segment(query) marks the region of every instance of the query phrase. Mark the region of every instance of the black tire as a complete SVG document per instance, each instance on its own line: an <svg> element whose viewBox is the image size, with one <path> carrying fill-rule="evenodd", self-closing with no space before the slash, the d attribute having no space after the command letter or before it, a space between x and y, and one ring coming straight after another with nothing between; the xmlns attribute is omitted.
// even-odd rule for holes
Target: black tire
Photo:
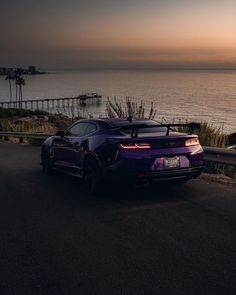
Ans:
<svg viewBox="0 0 236 295"><path fill-rule="evenodd" d="M92 157L88 157L85 161L84 165L83 178L85 185L90 194L95 194L101 192L102 184L102 172L100 167L96 159Z"/></svg>

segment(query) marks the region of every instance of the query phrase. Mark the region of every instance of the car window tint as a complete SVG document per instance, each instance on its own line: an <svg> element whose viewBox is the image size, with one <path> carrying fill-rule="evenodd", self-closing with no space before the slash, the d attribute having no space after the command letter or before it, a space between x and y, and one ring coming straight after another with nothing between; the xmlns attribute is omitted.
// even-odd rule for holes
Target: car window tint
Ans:
<svg viewBox="0 0 236 295"><path fill-rule="evenodd" d="M156 126L158 127L146 128L142 128L138 129L138 131L140 134L143 133L156 133L165 132L166 134L167 130L167 127L161 126ZM124 130L126 131L122 131L127 134L131 134L132 132L132 130Z"/></svg>
<svg viewBox="0 0 236 295"><path fill-rule="evenodd" d="M85 135L85 132L88 125L87 123L79 123L75 125L70 128L66 133L66 135L75 136L81 136Z"/></svg>
<svg viewBox="0 0 236 295"><path fill-rule="evenodd" d="M97 128L95 124L91 123L89 123L88 122L87 127L85 131L85 135L93 132L96 131Z"/></svg>
<svg viewBox="0 0 236 295"><path fill-rule="evenodd" d="M153 120L133 120L132 122L128 122L124 120L120 121L119 120L115 120L109 123L113 127L117 126L118 127L126 126L128 123L131 127L132 126L139 124L142 124L147 126L147 128L139 128L138 131L140 134L143 133L154 133L167 132L167 127L163 126L158 122ZM120 132L127 134L131 134L132 133L132 129L128 130L124 130ZM148 128L149 125L156 125L156 127L154 127Z"/></svg>

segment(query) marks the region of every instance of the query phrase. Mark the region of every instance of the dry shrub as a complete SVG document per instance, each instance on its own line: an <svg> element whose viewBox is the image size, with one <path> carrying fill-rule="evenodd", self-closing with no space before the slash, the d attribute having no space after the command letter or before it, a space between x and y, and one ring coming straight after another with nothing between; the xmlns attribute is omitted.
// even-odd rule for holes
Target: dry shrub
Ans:
<svg viewBox="0 0 236 295"><path fill-rule="evenodd" d="M130 117L140 119L146 118L150 119L154 119L156 115L156 109L155 111L154 106L153 101L148 111L145 108L145 104L141 99L140 103L133 102L129 97L126 97L126 100L124 104L121 103L117 101L116 97L115 97L112 102L108 96L106 106L106 113L109 118L126 118Z"/></svg>

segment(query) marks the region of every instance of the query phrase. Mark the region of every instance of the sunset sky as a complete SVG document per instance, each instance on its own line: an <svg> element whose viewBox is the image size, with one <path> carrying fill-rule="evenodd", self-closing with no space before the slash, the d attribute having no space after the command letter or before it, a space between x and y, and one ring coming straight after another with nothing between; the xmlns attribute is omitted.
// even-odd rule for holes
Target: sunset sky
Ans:
<svg viewBox="0 0 236 295"><path fill-rule="evenodd" d="M0 16L0 34L1 38L0 55L0 66L25 66L33 64L43 68L79 68L83 69L98 68L236 68L236 0L200 0L196 1L184 0L85 0L54 0L50 1L44 0L39 1L31 0L9 0L1 3Z"/></svg>

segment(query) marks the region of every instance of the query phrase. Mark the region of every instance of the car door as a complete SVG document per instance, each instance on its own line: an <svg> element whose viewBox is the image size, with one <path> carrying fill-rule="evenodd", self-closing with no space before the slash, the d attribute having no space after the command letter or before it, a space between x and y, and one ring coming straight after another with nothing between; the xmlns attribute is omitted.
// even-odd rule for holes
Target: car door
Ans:
<svg viewBox="0 0 236 295"><path fill-rule="evenodd" d="M77 139L77 144L79 147L76 159L76 164L79 168L80 170L82 167L83 159L87 152L88 153L90 150L90 140L93 135L97 132L98 128L98 127L95 123L89 122L88 122L83 136Z"/></svg>
<svg viewBox="0 0 236 295"><path fill-rule="evenodd" d="M87 123L80 122L75 124L74 125L65 131L64 137L60 138L58 138L57 143L58 144L54 144L54 149L55 157L57 160L56 165L61 166L64 168L73 169L71 170L79 169L76 165L77 161L76 160L80 147L79 142L80 144L80 139L84 136L87 125Z"/></svg>

